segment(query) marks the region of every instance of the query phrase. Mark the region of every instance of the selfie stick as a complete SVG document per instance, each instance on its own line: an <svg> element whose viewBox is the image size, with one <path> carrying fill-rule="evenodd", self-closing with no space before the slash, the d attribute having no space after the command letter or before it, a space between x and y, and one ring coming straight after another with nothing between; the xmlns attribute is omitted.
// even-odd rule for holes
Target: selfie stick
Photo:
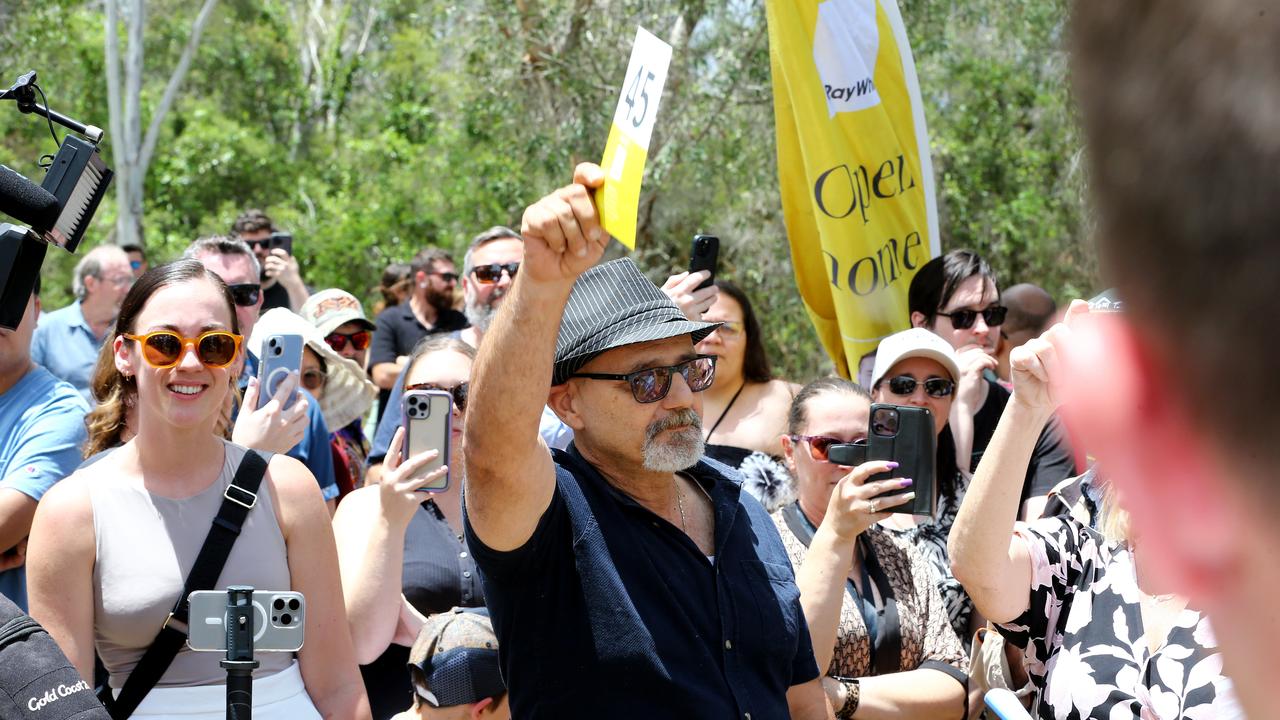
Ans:
<svg viewBox="0 0 1280 720"><path fill-rule="evenodd" d="M252 602L253 587L249 586L229 586L224 627L227 633L226 658L219 663L227 672L226 697L226 720L250 720L252 713L252 696L253 670L259 667L259 662L253 659L254 609Z"/></svg>

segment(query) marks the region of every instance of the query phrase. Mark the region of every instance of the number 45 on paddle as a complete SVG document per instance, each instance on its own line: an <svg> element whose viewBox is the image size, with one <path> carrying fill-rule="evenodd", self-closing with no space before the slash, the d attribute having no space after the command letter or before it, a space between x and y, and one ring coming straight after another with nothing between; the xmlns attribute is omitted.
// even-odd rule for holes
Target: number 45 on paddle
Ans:
<svg viewBox="0 0 1280 720"><path fill-rule="evenodd" d="M622 90L601 165L606 175L605 184L597 191L596 200L604 229L630 249L634 249L640 188L654 122L672 54L672 47L642 28L638 28Z"/></svg>

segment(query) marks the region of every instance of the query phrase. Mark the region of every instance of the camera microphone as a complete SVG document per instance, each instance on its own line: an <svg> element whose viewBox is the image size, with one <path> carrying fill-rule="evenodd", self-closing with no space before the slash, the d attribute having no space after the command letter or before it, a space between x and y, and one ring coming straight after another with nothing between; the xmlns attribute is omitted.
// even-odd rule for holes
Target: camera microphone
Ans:
<svg viewBox="0 0 1280 720"><path fill-rule="evenodd" d="M56 225L62 210L62 206L58 199L51 193L5 165L0 164L0 212L32 227L37 233L42 234L50 230Z"/></svg>

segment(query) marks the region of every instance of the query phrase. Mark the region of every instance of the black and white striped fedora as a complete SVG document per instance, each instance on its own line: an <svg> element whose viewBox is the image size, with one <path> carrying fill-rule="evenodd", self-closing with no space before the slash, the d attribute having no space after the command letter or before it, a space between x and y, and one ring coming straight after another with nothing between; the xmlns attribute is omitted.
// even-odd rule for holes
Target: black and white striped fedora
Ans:
<svg viewBox="0 0 1280 720"><path fill-rule="evenodd" d="M596 265L579 277L573 288L562 319L557 340L552 385L560 385L593 358L608 350L627 345L665 339L689 333L696 344L721 324L689 321L676 304L642 273L629 257Z"/></svg>

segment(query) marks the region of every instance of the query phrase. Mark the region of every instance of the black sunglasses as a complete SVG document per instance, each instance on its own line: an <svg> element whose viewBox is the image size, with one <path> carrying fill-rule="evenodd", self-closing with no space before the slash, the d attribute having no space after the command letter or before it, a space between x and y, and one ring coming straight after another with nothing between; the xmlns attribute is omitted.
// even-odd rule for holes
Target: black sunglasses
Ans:
<svg viewBox="0 0 1280 720"><path fill-rule="evenodd" d="M569 377L605 380L626 381L629 385L634 398L638 403L650 403L659 401L669 393L673 376L676 372L682 376L692 392L700 392L706 390L713 383L716 357L708 355L701 355L676 365L648 368L625 374L589 373L575 373Z"/></svg>
<svg viewBox="0 0 1280 720"><path fill-rule="evenodd" d="M466 410L469 391L469 382L463 382L451 387L446 387L433 383L418 383L404 386L404 391L419 390L435 390L449 393L452 397L454 406L460 411Z"/></svg>
<svg viewBox="0 0 1280 720"><path fill-rule="evenodd" d="M896 395L903 396L911 396L919 384L923 384L926 394L935 398L943 398L951 395L954 390L954 382L948 379L936 377L932 377L921 382L908 375L900 375L889 379L888 383L890 391Z"/></svg>
<svg viewBox="0 0 1280 720"><path fill-rule="evenodd" d="M514 280L520 265L519 261L505 264L499 263L494 263L486 265L477 266L473 268L472 273L480 284L489 284L494 283L500 280L503 270Z"/></svg>
<svg viewBox="0 0 1280 720"><path fill-rule="evenodd" d="M994 327L1002 325L1007 314L1008 308L1000 305L994 305L980 311L969 309L957 310L951 313L936 312L936 315L949 318L956 329L967 329L973 326L977 316L981 314L987 326Z"/></svg>
<svg viewBox="0 0 1280 720"><path fill-rule="evenodd" d="M239 306L248 307L254 306L258 303L261 291L261 285L256 283L243 283L241 284L232 284L228 286L235 304Z"/></svg>

